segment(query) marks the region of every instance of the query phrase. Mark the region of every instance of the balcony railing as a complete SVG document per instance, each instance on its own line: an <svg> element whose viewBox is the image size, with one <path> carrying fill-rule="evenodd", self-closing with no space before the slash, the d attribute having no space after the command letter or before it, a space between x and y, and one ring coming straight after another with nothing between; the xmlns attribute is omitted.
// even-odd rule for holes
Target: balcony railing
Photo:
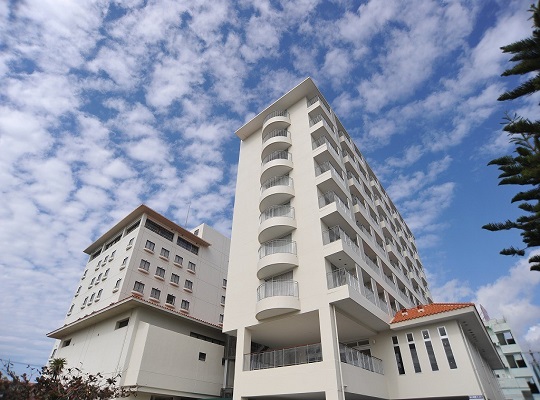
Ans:
<svg viewBox="0 0 540 400"><path fill-rule="evenodd" d="M358 279L347 270L343 268L336 270L331 272L327 274L327 280L328 288L332 289L340 286L347 285L351 287L360 293L363 293Z"/></svg>
<svg viewBox="0 0 540 400"><path fill-rule="evenodd" d="M289 118L289 114L287 110L278 110L268 114L265 118L263 122L263 124L265 123L270 119L276 117L285 117Z"/></svg>
<svg viewBox="0 0 540 400"><path fill-rule="evenodd" d="M265 181L261 186L261 193L265 190L274 186L293 186L293 180L291 177L287 176L279 176L277 177L273 177Z"/></svg>
<svg viewBox="0 0 540 400"><path fill-rule="evenodd" d="M275 217L285 217L294 218L295 216L294 212L294 208L289 205L276 205L270 207L263 212L260 216L260 224L268 219Z"/></svg>
<svg viewBox="0 0 540 400"><path fill-rule="evenodd" d="M338 148L331 143L330 142L325 136L321 136L319 139L312 141L312 149L314 150L321 146L325 144L334 151L335 155L339 157L340 152Z"/></svg>
<svg viewBox="0 0 540 400"><path fill-rule="evenodd" d="M277 280L273 281L269 281L262 284L257 288L257 302L268 297L283 296L287 296L298 297L298 282L291 280Z"/></svg>
<svg viewBox="0 0 540 400"><path fill-rule="evenodd" d="M247 354L245 356L244 365L246 370L256 370L281 367L313 363L322 361L322 348L320 343L312 344L290 348Z"/></svg>
<svg viewBox="0 0 540 400"><path fill-rule="evenodd" d="M342 362L352 365L380 374L384 374L383 364L382 360L372 356L367 355L356 349L347 346L343 344L340 344L340 358Z"/></svg>
<svg viewBox="0 0 540 400"><path fill-rule="evenodd" d="M318 176L325 172L330 171L332 171L339 179L343 181L344 180L342 172L337 171L333 165L328 161L325 162L321 164L318 164L315 168L315 172L316 176Z"/></svg>
<svg viewBox="0 0 540 400"><path fill-rule="evenodd" d="M350 247L363 258L358 246L355 241L348 236L338 225L334 227L329 229L323 232L323 244L326 245L335 241L340 240Z"/></svg>
<svg viewBox="0 0 540 400"><path fill-rule="evenodd" d="M272 254L285 253L296 254L296 242L291 240L283 239L274 240L267 242L263 243L259 249L259 259Z"/></svg>
<svg viewBox="0 0 540 400"><path fill-rule="evenodd" d="M349 207L338 195L331 191L319 196L319 208L321 208L327 205L331 204L335 202L337 204L338 208L341 208L343 212L349 215L350 215L350 211Z"/></svg>
<svg viewBox="0 0 540 400"><path fill-rule="evenodd" d="M274 160L280 159L292 161L292 154L286 151L276 151L266 156L262 161L262 165Z"/></svg>
<svg viewBox="0 0 540 400"><path fill-rule="evenodd" d="M316 96L308 100L307 107L309 107L319 101L322 107L326 110L329 115L330 113L329 107L326 104L319 96Z"/></svg>
<svg viewBox="0 0 540 400"><path fill-rule="evenodd" d="M291 134L285 129L276 129L272 131L263 136L262 141L263 143L272 138L280 136L281 137L287 137Z"/></svg>
<svg viewBox="0 0 540 400"><path fill-rule="evenodd" d="M377 263L377 259L372 259L371 257L364 253L365 255L365 257L364 258L369 267L370 266L377 274L380 274L380 270L378 265Z"/></svg>

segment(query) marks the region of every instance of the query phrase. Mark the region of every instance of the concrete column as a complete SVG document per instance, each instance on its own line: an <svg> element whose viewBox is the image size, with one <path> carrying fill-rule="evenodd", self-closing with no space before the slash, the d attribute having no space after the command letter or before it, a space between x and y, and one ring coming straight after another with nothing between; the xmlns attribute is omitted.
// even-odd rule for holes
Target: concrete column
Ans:
<svg viewBox="0 0 540 400"><path fill-rule="evenodd" d="M237 330L237 341L235 363L235 380L241 381L244 369L249 369L249 364L244 367L244 355L251 353L251 333L247 328L242 327ZM248 400L242 397L238 390L234 390L233 395L233 400Z"/></svg>
<svg viewBox="0 0 540 400"><path fill-rule="evenodd" d="M336 318L334 309L332 305L319 308L319 317L321 340L323 360L329 373L328 387L325 393L327 400L344 400L341 371L339 347L338 345L339 341L338 333L336 323Z"/></svg>

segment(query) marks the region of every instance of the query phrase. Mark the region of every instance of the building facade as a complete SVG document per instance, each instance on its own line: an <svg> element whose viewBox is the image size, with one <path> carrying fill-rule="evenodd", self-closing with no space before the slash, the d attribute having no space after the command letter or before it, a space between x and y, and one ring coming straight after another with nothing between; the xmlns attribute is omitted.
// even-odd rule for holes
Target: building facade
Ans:
<svg viewBox="0 0 540 400"><path fill-rule="evenodd" d="M540 396L537 384L534 379L534 374L523 354L521 347L516 341L510 327L504 318L498 319L488 319L485 323L492 340L495 345L504 364L504 368L495 370L495 373L497 377L505 398L509 400L540 399Z"/></svg>
<svg viewBox="0 0 540 400"><path fill-rule="evenodd" d="M473 306L468 304L465 310L446 310L409 321L391 322L400 310L414 310L433 302L412 233L342 124L309 77L235 132L241 141L231 243L228 295L223 331L237 337L234 398L303 398L337 400L361 398L423 398L483 396L492 399L502 398L493 374L486 372L486 366L499 367L500 361ZM419 374L417 363L424 372L430 358L419 349L420 364L402 351L399 357L393 350L424 344L423 330L432 338L437 360L446 357L444 342L452 343L458 368L440 362L440 369ZM430 382L456 381L463 374L480 370L469 377L466 385L447 384L425 391ZM463 329L460 314L467 314L466 321L475 325L476 336Z"/></svg>
<svg viewBox="0 0 540 400"><path fill-rule="evenodd" d="M69 367L76 367L90 373L100 373L106 377L121 375L119 385L132 388L138 399L203 398L220 395L223 382L224 367L222 361L224 353L225 337L221 332L227 283L227 271L230 240L205 224L190 232L142 204L86 249L89 259L76 290L63 326L47 335L57 339L51 357L65 358Z"/></svg>

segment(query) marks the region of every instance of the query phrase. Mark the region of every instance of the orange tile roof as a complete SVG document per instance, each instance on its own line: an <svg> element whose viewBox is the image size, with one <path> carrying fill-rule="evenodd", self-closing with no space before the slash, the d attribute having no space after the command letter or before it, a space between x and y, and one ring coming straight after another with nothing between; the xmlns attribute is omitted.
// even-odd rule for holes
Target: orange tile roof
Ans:
<svg viewBox="0 0 540 400"><path fill-rule="evenodd" d="M474 306L474 303L430 303L432 304L420 305L413 308L405 309L398 311L393 318L390 323L396 323L432 315L456 310L472 306Z"/></svg>

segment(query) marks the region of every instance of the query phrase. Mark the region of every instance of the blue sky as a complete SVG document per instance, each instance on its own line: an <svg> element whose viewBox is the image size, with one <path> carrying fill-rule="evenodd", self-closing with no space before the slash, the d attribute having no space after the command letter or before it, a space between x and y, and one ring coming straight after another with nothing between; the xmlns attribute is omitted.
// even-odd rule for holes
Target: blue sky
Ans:
<svg viewBox="0 0 540 400"><path fill-rule="evenodd" d="M529 272L526 260L498 255L500 248L521 243L517 232L491 233L480 229L484 223L517 217L517 208L508 202L517 189L497 187L497 168L485 166L489 160L512 151L500 125L505 112L516 112L536 119L539 95L508 103L496 102L498 95L518 82L515 78L500 78L509 58L498 47L532 34L527 2L500 0L411 1L283 0L105 1L31 0L0 2L0 199L0 358L35 364L45 363L54 343L44 335L61 325L87 258L81 250L142 202L183 225L190 205L189 227L205 221L228 235L231 223L239 142L233 131L308 75L313 78L356 142L414 232L436 301L473 301L481 303L493 317L507 317L525 349L540 350L540 274Z"/></svg>

